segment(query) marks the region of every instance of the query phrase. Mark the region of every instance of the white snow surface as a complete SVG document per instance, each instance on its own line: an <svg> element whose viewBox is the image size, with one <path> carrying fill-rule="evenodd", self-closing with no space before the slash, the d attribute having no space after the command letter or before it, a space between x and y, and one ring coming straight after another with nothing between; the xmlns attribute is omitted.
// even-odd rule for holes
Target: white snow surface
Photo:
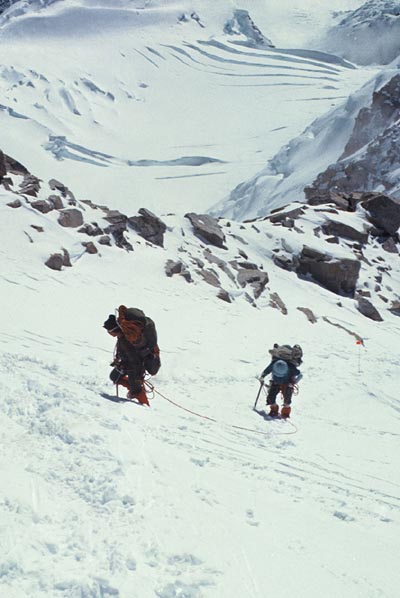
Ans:
<svg viewBox="0 0 400 598"><path fill-rule="evenodd" d="M196 57L208 65L195 72L158 45L134 62L145 45L145 30L125 28L126 12L119 16L107 6L114 23L120 18L118 34L101 30L96 20L90 39L64 27L72 13L57 2L42 20L66 18L51 40L49 22L41 22L42 15L17 17L1 30L1 148L44 178L60 178L80 199L90 199L132 213L142 205L154 210L168 223L169 236L165 250L148 245L138 237L132 254L109 246L89 256L76 241L76 232L56 224L54 213L40 214L27 204L15 210L6 205L15 194L0 190L0 577L3 595L8 598L398 598L400 510L398 365L399 318L385 311L384 322L373 322L356 311L353 299L339 297L275 266L270 259L281 231L262 221L255 227L232 222L228 250L215 250L227 260L236 258L239 247L270 274L269 288L283 298L289 314L271 308L267 294L251 307L241 290L237 300L228 306L205 285L164 276L165 261L179 256L193 242L188 221L179 215L184 206L186 211L213 204L217 190L206 176L201 199L196 176L187 179L187 187L154 186L154 174L146 181L143 167L127 167L126 159L175 159L184 155L200 155L199 148L215 129L215 144L202 154L226 158L220 134L225 130L227 147L241 155L243 138L266 131L246 89L210 121L204 107L204 89L220 102L233 89L210 87L208 58L190 47L188 64ZM114 389L107 380L114 343L101 324L120 304L141 307L156 321L161 347L162 369L151 382L156 386L150 408L112 400ZM268 349L276 342L301 344L304 351L303 377L290 421L266 421L252 409L259 387L256 377L268 363ZM42 264L51 252L69 246L73 267L55 273ZM384 276L384 290L400 295L398 255L384 254L391 270ZM331 64L346 89L356 87L366 73ZM312 217L300 234L303 243L317 244ZM166 26L162 43L178 45L175 26ZM212 54L225 57L243 49L226 41L228 50L212 47ZM299 110L288 127L302 129L308 115ZM310 307L319 319L312 325L297 308ZM170 149L190 138L191 147L185 154ZM158 166L158 176L171 176L172 166ZM82 15L83 1L67 3ZM225 174L232 187L241 175ZM181 103L176 93L179 80L183 82ZM274 115L280 114L277 92Z"/></svg>
<svg viewBox="0 0 400 598"><path fill-rule="evenodd" d="M190 248L190 227L175 215L166 219L170 231L165 249L150 247L137 238L133 254L107 246L96 256L71 251L73 267L56 273L44 267L43 259L51 248L67 244L72 232L26 206L15 210L5 204L13 195L1 192L2 245L0 249L1 273L0 389L1 475L1 572L4 595L13 598L99 598L114 596L125 598L214 598L316 596L354 598L397 597L399 578L397 564L400 512L398 454L399 446L398 351L399 319L386 310L383 322L372 322L356 311L353 300L337 296L274 266L270 257L281 232L264 221L254 227L231 223L232 234L240 235L250 259L263 266L270 276L269 290L278 292L288 309L286 316L270 306L268 293L259 297L256 309L240 297L230 305L218 300L207 285L164 276L164 261L182 253L182 226ZM162 362L150 408L112 400L116 392L107 380L114 342L102 328L102 322L121 303L142 307L157 323ZM266 421L252 409L260 385L256 378L268 362L268 350L275 341L301 344L304 351L303 376L290 421ZM311 232L318 222L311 213L297 241L294 232L288 243L322 244ZM393 255L383 284L400 295L398 256ZM228 249L214 250L226 259L233 259L237 253L233 235ZM297 308L310 307L319 320L313 325ZM35 232L31 224L44 226L45 233ZM265 395L256 406L265 409ZM350 222L345 212L340 219Z"/></svg>
<svg viewBox="0 0 400 598"><path fill-rule="evenodd" d="M203 212L227 196L233 188L259 171L282 146L301 133L315 117L338 105L372 75L370 69L356 69L349 63L332 55L297 47L302 40L296 25L303 23L298 3L285 13L259 0L244 5L263 32L277 47L254 47L246 35L224 35L224 26L239 5L229 1L207 2L184 0L169 2L75 0L50 3L17 3L0 17L0 43L2 58L0 69L0 121L3 151L14 156L45 180L51 176L62 180L82 198L108 204L111 196L115 207L123 208L128 201L133 210L145 206L157 213L160 209L183 213L189 210ZM278 13L287 30L275 39L275 24L278 30ZM310 19L322 18L323 6L319 3L319 9L310 10ZM267 13L275 16L270 27ZM264 14L261 25L256 19Z"/></svg>

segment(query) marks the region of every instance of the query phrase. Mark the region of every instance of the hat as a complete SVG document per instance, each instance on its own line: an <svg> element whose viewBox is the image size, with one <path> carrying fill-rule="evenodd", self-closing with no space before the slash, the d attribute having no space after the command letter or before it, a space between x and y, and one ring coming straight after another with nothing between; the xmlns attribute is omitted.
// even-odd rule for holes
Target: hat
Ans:
<svg viewBox="0 0 400 598"><path fill-rule="evenodd" d="M103 327L109 332L114 332L121 329L120 328L116 319L115 315L111 314L110 314L107 320L104 322Z"/></svg>

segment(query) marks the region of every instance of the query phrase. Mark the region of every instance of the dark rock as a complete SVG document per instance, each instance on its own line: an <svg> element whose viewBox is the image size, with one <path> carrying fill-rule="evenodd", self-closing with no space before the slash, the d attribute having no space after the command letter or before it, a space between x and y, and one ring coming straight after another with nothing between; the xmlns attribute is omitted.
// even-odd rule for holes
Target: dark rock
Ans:
<svg viewBox="0 0 400 598"><path fill-rule="evenodd" d="M354 212L361 198L362 193L346 193L338 191L333 191L329 188L326 189L318 187L311 186L305 188L304 191L308 204L314 206L326 204L333 204L341 210L346 211ZM316 185L316 181L315 183L312 185Z"/></svg>
<svg viewBox="0 0 400 598"><path fill-rule="evenodd" d="M40 233L44 232L44 228L41 226L35 225L31 225L31 229L32 228L38 232Z"/></svg>
<svg viewBox="0 0 400 598"><path fill-rule="evenodd" d="M6 176L1 179L0 180L0 184L2 183L5 189L11 191L14 185L14 184L13 180L9 177Z"/></svg>
<svg viewBox="0 0 400 598"><path fill-rule="evenodd" d="M292 226L295 225L293 221L303 215L305 212L304 208L300 207L284 212L286 211L275 213L273 212L268 216L262 219L264 220L268 220L272 223L278 223L283 222L288 219L293 222Z"/></svg>
<svg viewBox="0 0 400 598"><path fill-rule="evenodd" d="M317 321L317 319L311 309L303 307L297 307L297 309L305 314L307 318L310 323L316 323Z"/></svg>
<svg viewBox="0 0 400 598"><path fill-rule="evenodd" d="M16 199L6 204L8 206L14 208L18 208L22 206L22 204L20 200L18 199Z"/></svg>
<svg viewBox="0 0 400 598"><path fill-rule="evenodd" d="M36 197L39 192L41 187L40 183L40 179L32 175L28 174L24 176L24 178L20 186L20 193L31 196Z"/></svg>
<svg viewBox="0 0 400 598"><path fill-rule="evenodd" d="M278 293L275 292L270 294L270 301L269 305L275 309L278 309L282 314L287 315L288 311L286 307L286 306L281 298Z"/></svg>
<svg viewBox="0 0 400 598"><path fill-rule="evenodd" d="M165 268L165 272L167 276L167 277L171 277L176 274L180 274L182 272L183 264L181 261L174 261L169 259L166 263Z"/></svg>
<svg viewBox="0 0 400 598"><path fill-rule="evenodd" d="M377 227L384 230L388 234L392 236L396 234L400 226L400 200L395 200L387 196L378 194L365 194L366 198L361 203L362 207L368 212L370 221Z"/></svg>
<svg viewBox="0 0 400 598"><path fill-rule="evenodd" d="M69 205L76 205L76 200L73 194L69 189L69 188L62 183L55 179L51 179L48 183L51 190L56 190L60 192L62 197L63 198L68 200Z"/></svg>
<svg viewBox="0 0 400 598"><path fill-rule="evenodd" d="M226 302L231 303L232 303L232 300L229 294L226 290L222 289L221 288L217 295L218 298Z"/></svg>
<svg viewBox="0 0 400 598"><path fill-rule="evenodd" d="M366 297L370 298L371 296L371 292L367 290L359 289L356 292L357 297Z"/></svg>
<svg viewBox="0 0 400 598"><path fill-rule="evenodd" d="M210 249L206 248L204 251L204 257L211 263L215 264L233 281L237 280L236 279L233 273L226 262L220 258L212 254Z"/></svg>
<svg viewBox="0 0 400 598"><path fill-rule="evenodd" d="M333 258L333 257L306 246L303 246L302 252L297 259L296 271L299 276L307 278L310 277L322 286L331 291L337 294L343 294L353 296L356 286L361 264L358 260Z"/></svg>
<svg viewBox="0 0 400 598"><path fill-rule="evenodd" d="M257 269L253 269L239 268L237 275L237 280L240 286L243 287L250 284L253 288L254 296L256 299L261 295L265 288L269 280L268 274L264 272Z"/></svg>
<svg viewBox="0 0 400 598"><path fill-rule="evenodd" d="M96 223L85 223L77 232L86 234L89 236L97 236L102 235L103 231Z"/></svg>
<svg viewBox="0 0 400 598"><path fill-rule="evenodd" d="M287 271L293 271L294 267L293 260L290 258L284 255L275 255L272 257L272 261L279 267Z"/></svg>
<svg viewBox="0 0 400 598"><path fill-rule="evenodd" d="M395 301L394 300L389 308L388 308L389 310L393 315L400 316L400 301L396 300Z"/></svg>
<svg viewBox="0 0 400 598"><path fill-rule="evenodd" d="M103 235L97 240L99 244L104 245L111 246L111 238L107 235Z"/></svg>
<svg viewBox="0 0 400 598"><path fill-rule="evenodd" d="M216 219L206 214L200 215L193 213L188 213L184 216L189 219L193 227L194 234L202 241L221 248L226 249L225 244L225 236L221 228Z"/></svg>
<svg viewBox="0 0 400 598"><path fill-rule="evenodd" d="M328 237L330 238L326 238L326 242L328 243L335 244L339 244L339 240L338 237Z"/></svg>
<svg viewBox="0 0 400 598"><path fill-rule="evenodd" d="M73 208L67 208L59 212L60 214L58 220L59 224L64 227L75 228L83 224L83 216L81 211L77 209Z"/></svg>
<svg viewBox="0 0 400 598"><path fill-rule="evenodd" d="M64 248L63 249L63 265L66 267L72 267L72 264L71 264L69 252Z"/></svg>
<svg viewBox="0 0 400 598"><path fill-rule="evenodd" d="M82 242L82 245L86 248L86 252L90 254L97 254L98 252L98 251L94 243L90 241L91 242Z"/></svg>
<svg viewBox="0 0 400 598"><path fill-rule="evenodd" d="M16 160L5 154L4 155L4 159L6 167L7 173L13 174L21 176L29 175L29 172L26 167Z"/></svg>
<svg viewBox="0 0 400 598"><path fill-rule="evenodd" d="M55 209L59 210L64 208L63 202L60 196L56 195L50 195L47 199L47 201L51 203L51 204L54 208Z"/></svg>
<svg viewBox="0 0 400 598"><path fill-rule="evenodd" d="M389 237L387 240L382 243L382 249L389 253L393 253L398 254L399 252L396 243L392 237Z"/></svg>
<svg viewBox="0 0 400 598"><path fill-rule="evenodd" d="M369 300L361 297L357 300L357 308L360 313L365 316L375 321L383 321L383 319L376 308L372 304Z"/></svg>
<svg viewBox="0 0 400 598"><path fill-rule="evenodd" d="M45 200L35 200L29 203L35 210L39 211L44 214L49 212L53 210L54 209L53 205L49 202Z"/></svg>
<svg viewBox="0 0 400 598"><path fill-rule="evenodd" d="M0 184L5 176L6 176L7 172L7 167L5 161L5 157L2 151L0 149Z"/></svg>
<svg viewBox="0 0 400 598"><path fill-rule="evenodd" d="M114 225L123 225L124 227L124 231L126 228L126 224L128 220L128 217L117 210L109 210L104 218L109 222Z"/></svg>
<svg viewBox="0 0 400 598"><path fill-rule="evenodd" d="M192 277L189 270L188 270L187 266L180 261L167 260L165 267L165 272L168 277L172 277L172 276L177 274L182 276L187 282L192 282Z"/></svg>
<svg viewBox="0 0 400 598"><path fill-rule="evenodd" d="M346 224L333 220L329 220L321 226L322 230L324 234L336 236L342 238L348 239L364 244L368 241L368 232L361 232L350 226Z"/></svg>
<svg viewBox="0 0 400 598"><path fill-rule="evenodd" d="M142 207L139 211L140 216L133 216L128 219L129 225L137 231L140 236L157 246L164 247L164 234L166 230L166 226L165 223L150 211Z"/></svg>
<svg viewBox="0 0 400 598"><path fill-rule="evenodd" d="M45 263L46 266L52 270L61 271L63 264L64 259L62 254L56 253L50 256Z"/></svg>
<svg viewBox="0 0 400 598"><path fill-rule="evenodd" d="M201 275L204 280L209 284L216 287L220 287L220 283L219 278L217 274L214 270L210 269L203 269L198 271L198 274Z"/></svg>
<svg viewBox="0 0 400 598"><path fill-rule="evenodd" d="M104 232L111 234L114 239L116 246L129 251L133 251L133 247L127 240L124 235L126 231L126 227L124 222L119 222L121 223L112 224L104 229Z"/></svg>

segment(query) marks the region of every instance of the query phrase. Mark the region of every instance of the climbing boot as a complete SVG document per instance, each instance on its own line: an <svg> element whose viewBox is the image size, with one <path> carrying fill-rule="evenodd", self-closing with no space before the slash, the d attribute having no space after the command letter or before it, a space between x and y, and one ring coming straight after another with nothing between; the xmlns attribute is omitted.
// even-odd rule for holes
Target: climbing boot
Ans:
<svg viewBox="0 0 400 598"><path fill-rule="evenodd" d="M283 405L282 409L281 410L281 417L285 418L289 418L290 416L291 411L291 407L288 405Z"/></svg>
<svg viewBox="0 0 400 598"><path fill-rule="evenodd" d="M271 417L275 417L279 415L279 406L276 404L271 404L270 407L270 411L268 415Z"/></svg>

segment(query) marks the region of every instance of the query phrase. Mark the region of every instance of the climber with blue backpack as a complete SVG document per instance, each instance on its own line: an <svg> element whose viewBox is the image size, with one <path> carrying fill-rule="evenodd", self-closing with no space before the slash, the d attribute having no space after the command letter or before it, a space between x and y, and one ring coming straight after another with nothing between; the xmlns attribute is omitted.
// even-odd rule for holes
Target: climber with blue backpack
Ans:
<svg viewBox="0 0 400 598"><path fill-rule="evenodd" d="M263 371L259 379L263 386L266 375L272 374L267 395L267 405L270 409L269 416L274 417L279 416L279 406L276 402L276 398L281 391L284 402L280 414L282 418L290 418L292 397L295 386L301 379L302 375L298 367L302 362L303 351L299 345L289 346L291 345L279 345L275 343L273 349L269 350L272 359L270 363Z"/></svg>

